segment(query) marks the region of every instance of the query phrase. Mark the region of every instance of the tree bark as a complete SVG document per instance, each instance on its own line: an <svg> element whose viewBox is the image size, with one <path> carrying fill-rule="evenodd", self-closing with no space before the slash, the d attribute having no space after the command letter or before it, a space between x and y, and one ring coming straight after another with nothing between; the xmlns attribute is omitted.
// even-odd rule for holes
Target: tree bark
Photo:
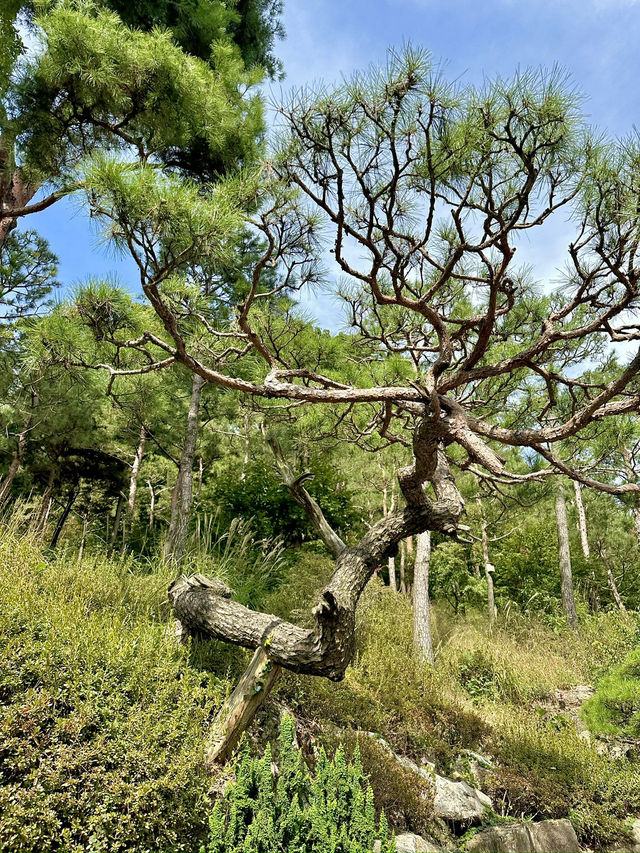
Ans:
<svg viewBox="0 0 640 853"><path fill-rule="evenodd" d="M135 453L131 474L128 499L128 514L130 521L133 517L135 509L135 504L138 486L139 473L144 451L144 448L147 436L147 429L145 423L140 428L139 441Z"/></svg>
<svg viewBox="0 0 640 853"><path fill-rule="evenodd" d="M604 544L600 541L598 545L599 554L606 569L607 575L607 580L615 602L619 610L626 611L626 608L619 593L617 586L611 567L610 562L607 556Z"/></svg>
<svg viewBox="0 0 640 853"><path fill-rule="evenodd" d="M88 527L88 516L85 515L83 518L83 525L81 541L78 556L78 563L82 562L87 539Z"/></svg>
<svg viewBox="0 0 640 853"><path fill-rule="evenodd" d="M558 538L558 555L561 580L561 587L563 610L569 625L573 630L577 630L578 624L572 575L566 505L563 482L558 477L556 488L555 506Z"/></svg>
<svg viewBox="0 0 640 853"><path fill-rule="evenodd" d="M573 481L578 519L578 527L580 534L582 550L586 561L590 559L590 551L585 510L582 498L581 485L574 479Z"/></svg>
<svg viewBox="0 0 640 853"><path fill-rule="evenodd" d="M480 510L481 518L481 538L483 562L484 571L487 584L487 594L489 625L491 629L495 621L497 614L495 603L495 599L493 577L494 567L490 560L489 553L489 543L486 520L480 497L478 495L477 502Z"/></svg>
<svg viewBox="0 0 640 853"><path fill-rule="evenodd" d="M379 521L356 546L346 548L338 558L333 576L312 611L315 624L313 628L303 628L268 614L253 611L217 593L214 589L195 580L182 577L173 582L169 590L169 596L176 618L191 632L197 632L252 649L263 647L273 662L294 672L321 675L336 681L341 680L354 652L355 608L363 589L383 558L398 548L398 543L408 535L420 533L427 529L455 533L459 517L458 508L447 503L439 502L416 507L408 507Z"/></svg>
<svg viewBox="0 0 640 853"><path fill-rule="evenodd" d="M77 490L74 486L69 493L67 501L59 518L54 531L50 545L52 549L56 547L60 535L70 513L77 494Z"/></svg>
<svg viewBox="0 0 640 853"><path fill-rule="evenodd" d="M213 724L205 752L205 762L210 768L216 764L223 763L230 755L253 718L257 709L268 696L281 671L281 667L274 665L262 648L257 648L251 662L232 693L220 709Z"/></svg>
<svg viewBox="0 0 640 853"><path fill-rule="evenodd" d="M431 628L429 585L429 574L431 554L431 534L428 530L418 535L415 561L413 591L413 628L414 648L419 660L424 663L434 664L434 655Z"/></svg>
<svg viewBox="0 0 640 853"><path fill-rule="evenodd" d="M117 499L115 517L113 526L110 537L108 550L107 551L107 558L110 558L113 553L115 547L120 526L120 522L122 513L122 505L124 501L122 494L119 494Z"/></svg>
<svg viewBox="0 0 640 853"><path fill-rule="evenodd" d="M284 458L281 446L275 437L269 437L267 440L273 452L277 469L283 481L293 498L304 510L314 530L331 554L337 558L344 550L346 546L344 542L327 521L321 509L315 500L305 488L304 484L314 476L309 472L296 477Z"/></svg>
<svg viewBox="0 0 640 853"><path fill-rule="evenodd" d="M184 559L192 508L193 486L193 467L196 451L198 432L199 413L202 391L206 381L194 373L186 431L177 478L172 495L171 516L163 550L163 558L166 563L177 565Z"/></svg>
<svg viewBox="0 0 640 853"><path fill-rule="evenodd" d="M16 227L17 221L16 217L11 215L11 211L23 208L29 203L35 194L37 187L24 181L19 168L11 169L8 163L9 155L4 139L0 138L0 211L0 248L3 244L10 232Z"/></svg>

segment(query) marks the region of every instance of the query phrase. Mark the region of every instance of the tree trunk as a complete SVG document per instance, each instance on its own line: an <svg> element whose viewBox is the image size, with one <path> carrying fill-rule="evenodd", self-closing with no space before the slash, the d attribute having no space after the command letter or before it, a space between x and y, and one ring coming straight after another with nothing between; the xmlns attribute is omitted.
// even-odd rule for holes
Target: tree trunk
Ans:
<svg viewBox="0 0 640 853"><path fill-rule="evenodd" d="M194 374L185 438L177 477L172 496L170 523L163 549L163 558L166 563L177 565L184 559L192 508L193 486L193 467L197 445L199 413L202 391L206 381L197 374Z"/></svg>
<svg viewBox="0 0 640 853"><path fill-rule="evenodd" d="M139 440L135 453L131 474L128 499L128 516L131 521L133 518L138 485L138 480L140 468L143 456L144 448L147 436L147 427L143 424L140 431Z"/></svg>
<svg viewBox="0 0 640 853"><path fill-rule="evenodd" d="M282 668L274 665L262 648L257 648L251 662L232 693L220 709L212 728L205 752L205 762L209 767L227 760L254 716L257 709L268 696Z"/></svg>
<svg viewBox="0 0 640 853"><path fill-rule="evenodd" d="M81 541L78 556L78 563L82 562L84 552L86 544L88 529L88 516L85 515L83 518L83 525Z"/></svg>
<svg viewBox="0 0 640 853"><path fill-rule="evenodd" d="M16 451L13 457L7 474L0 487L0 507L2 507L7 500L9 496L12 484L22 464L27 446L27 436L30 430L33 419L33 410L37 404L38 396L38 391L32 392L32 410L27 416L22 430L17 437L17 442Z"/></svg>
<svg viewBox="0 0 640 853"><path fill-rule="evenodd" d="M558 555L561 580L561 586L563 610L569 625L574 631L578 629L578 624L572 575L566 505L563 481L558 477L556 488L555 506L558 538Z"/></svg>
<svg viewBox="0 0 640 853"><path fill-rule="evenodd" d="M77 490L74 486L69 493L67 501L59 518L54 531L50 545L52 549L56 547L59 538L77 495Z"/></svg>
<svg viewBox="0 0 640 853"><path fill-rule="evenodd" d="M438 439L432 420L424 419L414 435L414 465L397 472L408 507L379 520L355 546L345 548L338 557L332 579L320 594L312 613L313 628L304 628L272 615L251 610L231 599L231 590L219 581L198 575L178 578L169 586L168 595L175 616L188 633L199 633L254 650L262 650L273 664L298 673L318 675L337 681L342 679L355 651L355 610L362 591L383 560L396 553L400 542L408 536L432 530L455 535L465 506L449 469L442 441ZM240 728L247 726L256 708L247 708L246 690L244 686L215 728L224 742L236 739ZM251 671L247 673L247 683L257 685L262 658L255 655ZM436 498L433 504L426 501L423 485L427 479L432 483Z"/></svg>
<svg viewBox="0 0 640 853"><path fill-rule="evenodd" d="M619 610L626 611L626 608L619 593L617 586L605 548L603 543L599 541L598 546L599 553L607 572L607 580L615 602Z"/></svg>
<svg viewBox="0 0 640 853"><path fill-rule="evenodd" d="M155 489L151 481L152 480L147 480L147 485L149 489L150 493L149 521L149 528L152 528L154 526L155 518L155 506L156 496Z"/></svg>
<svg viewBox="0 0 640 853"><path fill-rule="evenodd" d="M590 549L589 545L585 510L581 492L581 486L575 479L573 483L575 494L576 505L578 518L578 527L580 534L582 550L586 561L590 559Z"/></svg>
<svg viewBox="0 0 640 853"><path fill-rule="evenodd" d="M114 550L116 543L119 530L122 511L122 505L124 501L122 494L119 494L117 500L116 509L113 527L110 538L109 545L107 552L107 558L110 558Z"/></svg>
<svg viewBox="0 0 640 853"><path fill-rule="evenodd" d="M280 445L275 437L269 437L267 440L273 452L277 469L284 483L295 500L304 510L314 530L331 554L337 558L345 549L345 544L327 521L321 509L315 500L305 488L304 483L312 478L313 474L305 473L297 477L286 462Z"/></svg>
<svg viewBox="0 0 640 853"><path fill-rule="evenodd" d="M431 554L431 534L429 530L418 535L415 561L413 591L413 628L414 648L418 657L422 663L434 664L434 657L431 627L429 587L429 573Z"/></svg>
<svg viewBox="0 0 640 853"><path fill-rule="evenodd" d="M25 207L31 201L38 187L24 181L19 168L11 169L8 164L9 156L4 140L0 137L0 207L4 213L0 216L0 248L4 243L7 237L16 225L17 221L15 217L11 216L11 210Z"/></svg>
<svg viewBox="0 0 640 853"><path fill-rule="evenodd" d="M403 594L407 594L407 589L405 575L405 563L406 559L405 552L405 545L404 541L400 543L400 590Z"/></svg>

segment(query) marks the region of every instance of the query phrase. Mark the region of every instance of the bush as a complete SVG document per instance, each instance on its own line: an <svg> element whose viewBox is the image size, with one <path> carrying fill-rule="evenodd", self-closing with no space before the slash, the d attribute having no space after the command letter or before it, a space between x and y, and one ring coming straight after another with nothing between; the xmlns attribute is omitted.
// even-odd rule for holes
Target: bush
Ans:
<svg viewBox="0 0 640 853"><path fill-rule="evenodd" d="M204 838L208 810L207 793L211 780L202 767L203 742L209 717L227 689L227 681L191 667L188 651L167 636L166 573L138 577L132 562L85 562L80 565L63 557L46 563L33 541L4 534L0 543L0 851L194 850Z"/></svg>
<svg viewBox="0 0 640 853"><path fill-rule="evenodd" d="M518 717L504 720L502 726L496 726L492 750L498 761L495 774L489 777L489 791L496 803L501 803L502 813L520 817L525 816L538 819L565 817L568 812L581 842L601 846L612 843L625 836L625 820L628 815L640 813L640 772L635 764L611 760L598 754L594 747L581 739L574 727L566 718L521 713Z"/></svg>
<svg viewBox="0 0 640 853"><path fill-rule="evenodd" d="M598 734L625 736L632 738L640 738L640 648L632 651L626 658L598 683L594 696L586 702L582 709L582 716L591 731Z"/></svg>
<svg viewBox="0 0 640 853"><path fill-rule="evenodd" d="M363 769L372 787L376 812L384 812L393 827L397 830L408 831L423 835L432 835L439 830L435 822L433 806L435 792L433 785L402 766L376 738L360 732L345 731L337 738L325 735L324 742L333 745L342 745L347 756L359 756Z"/></svg>
<svg viewBox="0 0 640 853"><path fill-rule="evenodd" d="M235 766L235 780L227 786L223 800L217 801L210 819L210 834L205 853L271 853L293 851L308 853L319 850L329 853L365 853L372 850L375 839L380 839L382 853L390 853L393 847L383 812L377 825L372 789L367 785L357 749L350 764L341 748L330 762L323 750L319 751L314 779L310 774L295 743L295 723L291 717L285 716L282 721L279 742L279 773L274 777L271 749L268 745L262 758L252 757L245 745Z"/></svg>

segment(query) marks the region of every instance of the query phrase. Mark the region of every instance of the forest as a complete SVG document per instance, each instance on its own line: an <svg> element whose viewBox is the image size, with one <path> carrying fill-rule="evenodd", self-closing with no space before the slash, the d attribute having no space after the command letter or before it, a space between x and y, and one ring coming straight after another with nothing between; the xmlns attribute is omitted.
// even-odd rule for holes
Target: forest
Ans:
<svg viewBox="0 0 640 853"><path fill-rule="evenodd" d="M406 44L338 83L289 89L273 104L264 89L287 73L277 51L285 34L281 0L1 0L0 25L0 851L200 851L204 853L362 853L396 851L640 851L640 137L617 138L589 124L579 94L558 68L514 72L476 85L449 75L428 50ZM39 233L39 218L71 201L110 257L125 258L136 275L126 282L89 268L80 283L59 275L58 247ZM527 260L554 223L570 224L560 272L552 278ZM331 324L314 317L313 300L324 301Z"/></svg>

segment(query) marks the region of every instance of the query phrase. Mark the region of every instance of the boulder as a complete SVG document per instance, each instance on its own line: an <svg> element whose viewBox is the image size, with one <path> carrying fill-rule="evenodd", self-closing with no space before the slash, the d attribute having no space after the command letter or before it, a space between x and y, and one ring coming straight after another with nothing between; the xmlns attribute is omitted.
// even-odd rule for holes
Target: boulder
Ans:
<svg viewBox="0 0 640 853"><path fill-rule="evenodd" d="M406 833L396 836L395 840L397 853L439 853L443 849L436 845L431 841L413 833Z"/></svg>
<svg viewBox="0 0 640 853"><path fill-rule="evenodd" d="M435 774L435 788L434 811L437 816L443 819L454 822L474 823L481 820L486 809L492 809L492 801L487 795L463 781L455 782Z"/></svg>
<svg viewBox="0 0 640 853"><path fill-rule="evenodd" d="M442 853L443 848L439 847L429 840L413 833L404 833L395 837L396 848L397 853ZM374 853L379 853L381 848L381 844L379 840L374 843Z"/></svg>
<svg viewBox="0 0 640 853"><path fill-rule="evenodd" d="M574 830L568 819L550 820L533 823L515 823L490 827L478 833L467 842L466 850L476 853L552 853L579 853L580 847Z"/></svg>
<svg viewBox="0 0 640 853"><path fill-rule="evenodd" d="M486 794L463 781L453 781L435 773L433 764L425 761L425 767L420 767L408 758L394 753L386 742L378 736L372 734L398 762L401 766L429 782L434 789L434 813L436 817L455 823L473 824L481 821L486 809L492 809L492 801Z"/></svg>

